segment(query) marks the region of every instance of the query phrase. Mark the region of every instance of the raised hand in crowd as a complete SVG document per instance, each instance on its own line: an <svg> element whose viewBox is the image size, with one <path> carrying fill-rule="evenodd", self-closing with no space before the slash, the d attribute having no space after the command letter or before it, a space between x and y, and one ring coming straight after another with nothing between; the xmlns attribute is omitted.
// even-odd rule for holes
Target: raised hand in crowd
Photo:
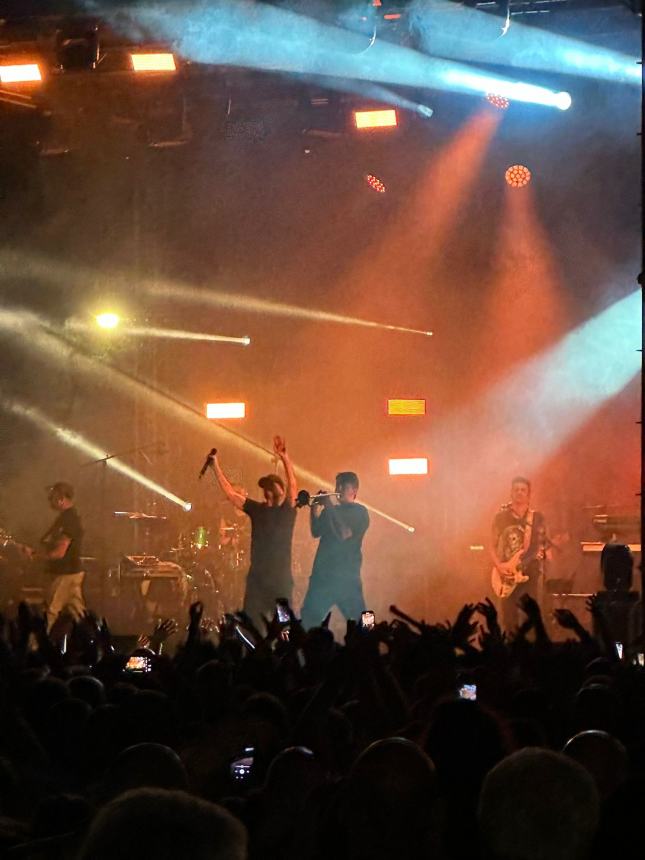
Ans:
<svg viewBox="0 0 645 860"><path fill-rule="evenodd" d="M570 610L566 608L556 608L553 613L556 622L564 629L570 630L576 633L580 641L589 641L591 636L581 623L575 614Z"/></svg>

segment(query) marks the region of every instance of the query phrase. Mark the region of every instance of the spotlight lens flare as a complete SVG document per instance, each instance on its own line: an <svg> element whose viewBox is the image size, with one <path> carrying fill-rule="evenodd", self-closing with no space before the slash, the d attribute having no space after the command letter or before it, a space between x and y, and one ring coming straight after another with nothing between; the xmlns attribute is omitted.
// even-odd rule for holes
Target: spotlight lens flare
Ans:
<svg viewBox="0 0 645 860"><path fill-rule="evenodd" d="M384 183L379 179L375 176L371 174L367 174L365 177L367 184L375 191L379 193L385 193L386 187Z"/></svg>
<svg viewBox="0 0 645 860"><path fill-rule="evenodd" d="M487 101L500 110L505 110L509 108L510 104L510 100L504 96L493 93L489 93L486 97Z"/></svg>
<svg viewBox="0 0 645 860"><path fill-rule="evenodd" d="M514 188L518 188L526 186L531 180L531 172L525 165L513 165L505 171L505 178L508 185Z"/></svg>
<svg viewBox="0 0 645 860"><path fill-rule="evenodd" d="M568 92L564 91L556 94L554 102L556 107L562 111L567 110L571 107L572 103L572 97Z"/></svg>
<svg viewBox="0 0 645 860"><path fill-rule="evenodd" d="M119 315L113 312L104 312L95 316L96 323L100 328L108 330L117 328L120 321Z"/></svg>

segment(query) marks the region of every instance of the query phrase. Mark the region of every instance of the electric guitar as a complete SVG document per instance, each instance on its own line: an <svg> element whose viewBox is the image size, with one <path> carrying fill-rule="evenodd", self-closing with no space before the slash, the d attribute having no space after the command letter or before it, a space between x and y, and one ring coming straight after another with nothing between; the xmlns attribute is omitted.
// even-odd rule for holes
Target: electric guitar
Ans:
<svg viewBox="0 0 645 860"><path fill-rule="evenodd" d="M545 545L538 550L537 554L526 555L523 548L519 550L505 562L499 564L500 569L493 567L491 574L491 584L494 594L498 597L503 599L508 598L519 584L528 581L529 577L525 575L523 571L532 561L537 560L543 563L547 560L547 551L551 548L559 549L570 540L569 532L556 535L552 538L547 538Z"/></svg>
<svg viewBox="0 0 645 860"><path fill-rule="evenodd" d="M503 599L509 597L515 589L518 584L528 581L529 577L523 573L523 564L522 557L525 551L521 548L505 562L500 563L499 567L493 567L491 574L491 583L494 594L498 597Z"/></svg>

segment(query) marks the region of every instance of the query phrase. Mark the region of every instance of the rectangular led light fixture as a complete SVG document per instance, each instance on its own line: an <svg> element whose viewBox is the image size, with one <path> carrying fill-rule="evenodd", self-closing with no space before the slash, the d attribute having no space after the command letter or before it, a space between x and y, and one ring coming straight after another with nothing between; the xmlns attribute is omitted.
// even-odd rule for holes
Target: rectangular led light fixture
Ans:
<svg viewBox="0 0 645 860"><path fill-rule="evenodd" d="M176 71L176 65L173 53L131 53L131 59L134 72L172 72Z"/></svg>
<svg viewBox="0 0 645 860"><path fill-rule="evenodd" d="M208 403L206 406L206 417L209 419L236 419L245 417L245 403L241 402L235 403Z"/></svg>
<svg viewBox="0 0 645 860"><path fill-rule="evenodd" d="M413 415L422 416L426 414L426 403L425 399L388 399L387 404L387 414L392 416Z"/></svg>
<svg viewBox="0 0 645 860"><path fill-rule="evenodd" d="M4 65L0 65L0 83L4 84L28 82L38 82L42 81L42 75L38 63L19 63L21 64Z"/></svg>
<svg viewBox="0 0 645 860"><path fill-rule="evenodd" d="M388 460L389 472L390 475L428 475L428 458L396 458Z"/></svg>
<svg viewBox="0 0 645 860"><path fill-rule="evenodd" d="M396 110L392 109L383 109L381 110L359 111L354 111L355 124L357 129L368 129L390 127L395 127L398 123Z"/></svg>

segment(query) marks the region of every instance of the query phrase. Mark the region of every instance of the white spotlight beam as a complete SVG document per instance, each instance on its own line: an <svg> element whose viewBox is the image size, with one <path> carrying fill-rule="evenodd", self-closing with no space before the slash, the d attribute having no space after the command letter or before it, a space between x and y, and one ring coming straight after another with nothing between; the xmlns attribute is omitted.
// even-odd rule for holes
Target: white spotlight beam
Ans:
<svg viewBox="0 0 645 860"><path fill-rule="evenodd" d="M151 295L195 304L210 305L236 311L244 311L253 313L304 319L411 334L432 336L432 331L422 330L396 325L382 323L343 315L327 311L247 296L236 293L230 293L207 289L200 289L182 284L153 282L144 285L144 289Z"/></svg>
<svg viewBox="0 0 645 860"><path fill-rule="evenodd" d="M419 35L425 49L442 56L471 63L486 63L600 79L635 86L641 86L641 70L638 57L606 49L601 45L588 43L522 23L515 15L505 36L500 38L500 19L485 12L446 0L417 0L409 7L409 18L412 31Z"/></svg>
<svg viewBox="0 0 645 860"><path fill-rule="evenodd" d="M53 360L66 363L73 354L78 369L108 385L119 393L144 398L167 417L188 425L212 442L214 435L267 459L273 460L273 452L251 439L217 421L207 419L197 407L183 401L175 395L136 377L126 371L87 355L67 342L63 337L43 327L42 321L35 315L17 311L0 311L0 327L10 332L20 331L25 335L19 343L29 348L35 348ZM369 510L381 518L411 533L415 532L415 527L363 501ZM317 486L330 486L330 480L296 465L296 473ZM84 452L97 460L105 454L98 447ZM184 500L177 500L177 504L185 505ZM127 469L131 468L122 464Z"/></svg>
<svg viewBox="0 0 645 860"><path fill-rule="evenodd" d="M153 338L177 340L228 343L246 346L250 344L250 338L246 336L232 336L213 334L205 332L198 332L150 326L139 326L124 324L112 327L118 336L129 336L143 338ZM96 332L96 325L80 320L72 320L67 323L66 327L74 331L91 332Z"/></svg>
<svg viewBox="0 0 645 860"><path fill-rule="evenodd" d="M318 322L353 326L415 335L432 336L432 331L390 324L348 316L315 308L268 300L242 294L207 288L199 288L179 282L145 279L139 283L141 290L151 296L205 306L223 308L229 311L309 320ZM0 261L4 263L6 270L26 273L43 280L54 283L73 283L80 286L91 285L95 290L103 286L108 294L118 289L127 290L132 276L122 271L99 272L80 266L73 266L32 254L28 255L13 251L0 251Z"/></svg>
<svg viewBox="0 0 645 860"><path fill-rule="evenodd" d="M207 4L182 4L176 7L139 6L129 11L132 31L142 27L160 40L174 43L176 52L194 62L245 67L273 71L332 76L343 79L367 80L377 83L460 92L485 92L468 74L473 68L446 59L434 57L379 39L369 43L362 36L268 4L254 4L249 8L246 4L220 0ZM516 99L557 107L553 92L545 88L536 87L529 91L517 90ZM495 82L496 90L513 82L503 76L487 76L487 80ZM117 28L125 29L122 17L113 23Z"/></svg>
<svg viewBox="0 0 645 860"><path fill-rule="evenodd" d="M105 451L71 428L65 427L52 420L36 407L28 405L16 400L6 400L2 399L2 408L19 417L27 420L44 431L50 433L60 442L96 460L102 460L106 455ZM189 509L189 502L182 499L117 458L113 457L105 461L108 467L137 483L154 493L163 497L185 510Z"/></svg>

